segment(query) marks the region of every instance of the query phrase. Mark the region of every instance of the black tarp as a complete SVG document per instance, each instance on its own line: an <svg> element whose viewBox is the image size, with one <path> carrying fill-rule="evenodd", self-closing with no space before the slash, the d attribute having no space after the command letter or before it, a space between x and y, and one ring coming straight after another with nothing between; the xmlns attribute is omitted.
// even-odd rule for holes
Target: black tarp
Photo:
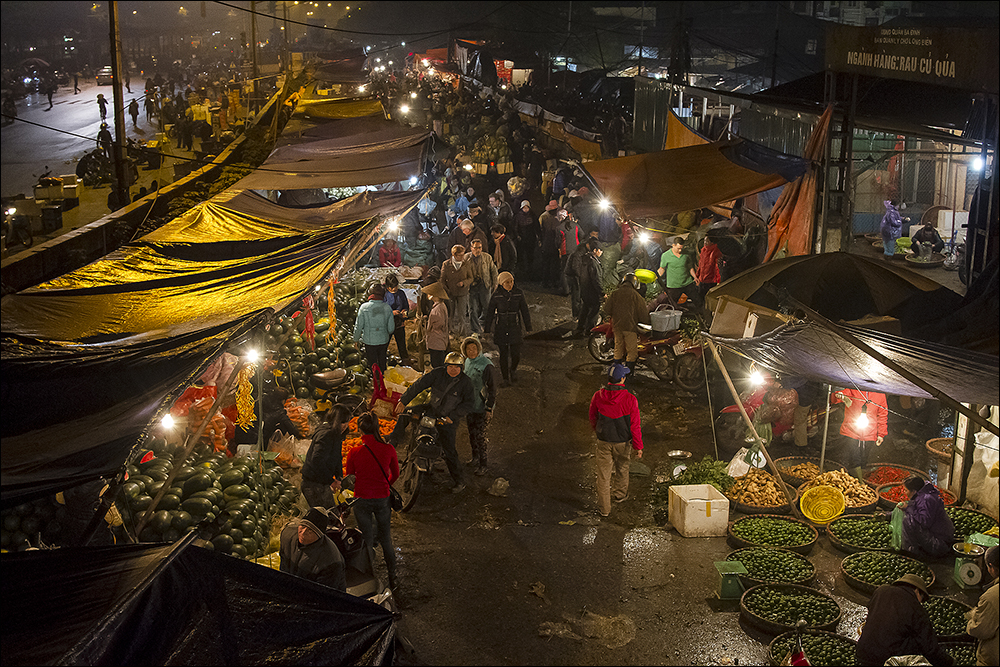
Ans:
<svg viewBox="0 0 1000 667"><path fill-rule="evenodd" d="M171 665L388 665L392 663L395 626L392 613L372 603L284 573L188 544L184 539L175 545L136 545L64 549L4 554L2 661L6 665L62 664Z"/></svg>
<svg viewBox="0 0 1000 667"><path fill-rule="evenodd" d="M823 326L808 322L783 326L762 336L742 339L711 338L724 347L779 373L827 383L839 387L850 387L889 394L918 397L931 397L926 392ZM975 404L1000 405L1000 360L995 356L902 337L849 325L840 325L849 333L955 400Z"/></svg>

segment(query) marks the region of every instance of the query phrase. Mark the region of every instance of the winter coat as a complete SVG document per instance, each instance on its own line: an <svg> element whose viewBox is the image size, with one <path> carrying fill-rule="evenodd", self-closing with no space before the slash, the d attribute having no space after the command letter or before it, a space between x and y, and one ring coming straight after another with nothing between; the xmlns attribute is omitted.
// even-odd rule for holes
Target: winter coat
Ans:
<svg viewBox="0 0 1000 667"><path fill-rule="evenodd" d="M449 319L448 310L446 305L443 301L434 305L430 311L425 328L425 344L428 350L434 350L436 351L447 350L449 346Z"/></svg>
<svg viewBox="0 0 1000 667"><path fill-rule="evenodd" d="M863 391L847 388L834 393L831 397L831 403L838 403L843 401L835 394L840 393L851 399L851 405L845 409L845 416L839 433L851 439L865 441L874 441L880 436L884 438L887 434L887 418L888 412L885 394ZM866 413L868 420L868 426L864 429L858 428L857 422L864 405L867 405Z"/></svg>
<svg viewBox="0 0 1000 667"><path fill-rule="evenodd" d="M600 260L588 252L581 260L582 271L578 274L580 281L580 290L581 298L584 302L591 303L598 303L603 293L603 288L600 273Z"/></svg>
<svg viewBox="0 0 1000 667"><path fill-rule="evenodd" d="M514 216L514 228L513 233L520 242L525 243L537 243L540 237L540 229L537 221L535 217L530 211L526 212L522 209L518 209Z"/></svg>
<svg viewBox="0 0 1000 667"><path fill-rule="evenodd" d="M516 345L522 343L522 324L527 332L532 331L529 311L522 291L516 285L509 291L500 285L493 294L488 305L484 319L484 330L488 333L492 333L494 342L498 345Z"/></svg>
<svg viewBox="0 0 1000 667"><path fill-rule="evenodd" d="M979 645L977 651L977 665L997 665L1000 660L1000 637L998 633L998 618L1000 618L1000 600L997 593L1000 586L995 578L990 588L981 596L975 609L968 613L967 633L979 640Z"/></svg>
<svg viewBox="0 0 1000 667"><path fill-rule="evenodd" d="M490 359L481 353L476 359L466 358L464 364L464 372L472 382L474 394L474 405L471 412L480 414L493 409L496 401L498 381L497 376L497 369ZM471 339L466 339L463 343L463 350L466 342ZM478 340L472 339L479 346Z"/></svg>
<svg viewBox="0 0 1000 667"><path fill-rule="evenodd" d="M298 523L293 520L280 533L279 570L341 591L346 591L346 567L342 554L330 538L325 535L312 544L303 546L299 542L297 533Z"/></svg>
<svg viewBox="0 0 1000 667"><path fill-rule="evenodd" d="M302 479L308 481L328 486L336 479L340 480L343 476L342 450L343 432L340 428L334 429L330 423L323 422L316 430L312 437L311 443L301 469Z"/></svg>
<svg viewBox="0 0 1000 667"><path fill-rule="evenodd" d="M645 300L631 284L624 282L609 295L604 307L605 313L611 318L614 331L629 332L637 332L639 323L650 324L651 320Z"/></svg>
<svg viewBox="0 0 1000 667"><path fill-rule="evenodd" d="M436 416L450 418L455 425L472 410L475 404L473 387L471 379L463 373L453 378L448 374L446 365L429 371L407 388L400 400L405 405L426 389L431 389L430 404Z"/></svg>
<svg viewBox="0 0 1000 667"><path fill-rule="evenodd" d="M391 249L383 244L379 249L378 255L379 257L379 264L381 267L392 266L397 267L401 265L402 261L401 252L398 245L394 246Z"/></svg>
<svg viewBox="0 0 1000 667"><path fill-rule="evenodd" d="M938 557L949 555L954 539L954 524L945 511L943 502L938 494L937 489L931 482L926 482L923 486L906 505L902 531L904 550L910 545L918 546L920 550Z"/></svg>
<svg viewBox="0 0 1000 667"><path fill-rule="evenodd" d="M369 300L359 307L353 338L355 342L362 342L367 345L383 345L388 343L395 329L395 325L391 307L383 300Z"/></svg>
<svg viewBox="0 0 1000 667"><path fill-rule="evenodd" d="M592 398L589 411L590 422L599 440L614 443L631 441L632 447L639 452L643 449L641 430L641 420L637 398L622 385L610 383L595 393Z"/></svg>
<svg viewBox="0 0 1000 667"><path fill-rule="evenodd" d="M461 267L456 268L452 259L448 259L443 262L441 268L441 277L440 281L444 287L449 298L453 299L459 296L463 296L468 295L473 279L473 271L467 257L463 261Z"/></svg>
<svg viewBox="0 0 1000 667"><path fill-rule="evenodd" d="M517 260L517 251L511 239L510 235L505 234L500 237L499 246L501 257L501 264L496 268L500 272L509 272L513 274L516 270ZM493 255L495 260L497 249L495 244Z"/></svg>
<svg viewBox="0 0 1000 667"><path fill-rule="evenodd" d="M399 467L397 454L394 447L383 442L368 434L362 435L363 445L352 449L346 462L345 469L346 473L355 475L354 497L372 499L387 498L390 493L389 487L399 476Z"/></svg>
<svg viewBox="0 0 1000 667"><path fill-rule="evenodd" d="M883 665L890 657L900 655L923 655L934 665L952 665L953 661L938 643L927 612L919 602L912 588L905 584L888 584L877 588L868 604L869 613L856 647L857 665Z"/></svg>
<svg viewBox="0 0 1000 667"><path fill-rule="evenodd" d="M492 257L484 251L477 257L471 254L467 255L465 261L469 266L472 274L472 285L476 285L480 283L484 283L487 290L491 294L496 288L499 271Z"/></svg>
<svg viewBox="0 0 1000 667"><path fill-rule="evenodd" d="M696 272L700 283L705 284L718 284L721 278L719 269L718 262L721 257L721 251L716 243L706 242L700 253L698 266Z"/></svg>

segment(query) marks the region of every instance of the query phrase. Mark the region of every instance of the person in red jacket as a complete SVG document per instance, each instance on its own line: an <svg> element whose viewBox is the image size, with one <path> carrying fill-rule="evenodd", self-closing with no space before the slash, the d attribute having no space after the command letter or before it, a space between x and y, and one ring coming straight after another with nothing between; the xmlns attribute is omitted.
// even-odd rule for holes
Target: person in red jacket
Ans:
<svg viewBox="0 0 1000 667"><path fill-rule="evenodd" d="M872 443L879 447L887 435L887 423L888 411L885 394L876 392L860 391L851 387L834 392L831 396L831 403L843 402L845 406L845 415L840 431L847 463L853 475L863 482L862 468L866 466Z"/></svg>
<svg viewBox="0 0 1000 667"><path fill-rule="evenodd" d="M355 501L353 507L357 523L366 544L373 554L376 537L381 546L388 573L390 589L397 590L396 562L390 531L391 510L390 503L390 487L399 476L399 464L395 448L383 441L379 433L379 421L374 412L367 412L358 417L358 428L362 435L362 446L351 450L345 465L345 473L355 475L354 490Z"/></svg>
<svg viewBox="0 0 1000 667"><path fill-rule="evenodd" d="M610 515L612 495L616 504L628 500L629 467L630 459L629 444L636 452L636 458L641 458L643 449L639 408L637 398L624 387L624 379L630 371L624 364L616 363L611 366L609 383L593 395L588 416L597 436L597 480L596 487L599 512L603 518Z"/></svg>
<svg viewBox="0 0 1000 667"><path fill-rule="evenodd" d="M379 266L384 267L388 266L399 267L402 263L401 252L394 238L389 237L385 237L379 250Z"/></svg>
<svg viewBox="0 0 1000 667"><path fill-rule="evenodd" d="M718 263L722 253L716 242L717 235L715 230L709 230L706 234L703 247L700 252L698 266L696 271L699 284L699 289L703 302L708 291L719 283L721 279Z"/></svg>

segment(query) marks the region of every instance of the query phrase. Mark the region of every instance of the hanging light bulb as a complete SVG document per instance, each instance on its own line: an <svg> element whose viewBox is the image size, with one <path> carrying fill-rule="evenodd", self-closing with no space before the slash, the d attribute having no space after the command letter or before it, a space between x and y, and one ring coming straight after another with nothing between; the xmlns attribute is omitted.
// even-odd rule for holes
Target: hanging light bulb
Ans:
<svg viewBox="0 0 1000 667"><path fill-rule="evenodd" d="M251 349L246 352L245 357L247 362L252 364L257 362L259 358L259 353L255 349Z"/></svg>
<svg viewBox="0 0 1000 667"><path fill-rule="evenodd" d="M762 374L759 371L755 370L750 374L750 379L751 383L755 386L759 386L763 384L764 378Z"/></svg>
<svg viewBox="0 0 1000 667"><path fill-rule="evenodd" d="M163 427L169 429L174 426L174 420L171 414L168 413L162 418L161 423Z"/></svg>
<svg viewBox="0 0 1000 667"><path fill-rule="evenodd" d="M867 429L869 425L869 419L867 415L867 403L862 408L861 412L858 416L856 420L855 424L858 429Z"/></svg>

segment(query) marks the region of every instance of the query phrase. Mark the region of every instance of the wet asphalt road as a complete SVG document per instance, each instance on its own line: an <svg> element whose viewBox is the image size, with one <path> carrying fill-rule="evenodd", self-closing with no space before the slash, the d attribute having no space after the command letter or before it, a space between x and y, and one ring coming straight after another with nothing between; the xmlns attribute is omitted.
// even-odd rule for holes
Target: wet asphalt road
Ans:
<svg viewBox="0 0 1000 667"><path fill-rule="evenodd" d="M593 438L587 416L590 397L602 383L601 368L590 356L583 341L560 341L557 335L572 328L567 299L525 288L537 334L524 344L520 384L501 390L490 434L490 471L486 477L468 476L469 488L458 496L449 492L442 472L410 513L393 515L393 535L399 558L401 630L414 646L418 663L447 665L532 664L767 664L767 643L772 638L740 623L738 603L717 600L717 573L713 564L733 550L724 537L688 539L656 521L648 498L657 476L662 479L674 467L665 452L676 448L692 451L696 460L714 451L706 397L683 393L641 370L632 388L640 399L646 448L642 462L653 470L649 477L631 476L630 500L615 506L609 519L597 518L594 497ZM816 588L835 597L844 611L838 632L854 639L865 615L866 596L848 587L839 573L842 557L823 535L810 556L817 569ZM882 452L874 459L921 460L923 444L897 439L899 450ZM957 594L947 563L933 566L938 579L934 594ZM495 497L486 491L498 476L511 482L507 497ZM460 459L471 457L464 427L459 434ZM961 598L974 605L974 593ZM773 450L774 457L793 453Z"/></svg>

